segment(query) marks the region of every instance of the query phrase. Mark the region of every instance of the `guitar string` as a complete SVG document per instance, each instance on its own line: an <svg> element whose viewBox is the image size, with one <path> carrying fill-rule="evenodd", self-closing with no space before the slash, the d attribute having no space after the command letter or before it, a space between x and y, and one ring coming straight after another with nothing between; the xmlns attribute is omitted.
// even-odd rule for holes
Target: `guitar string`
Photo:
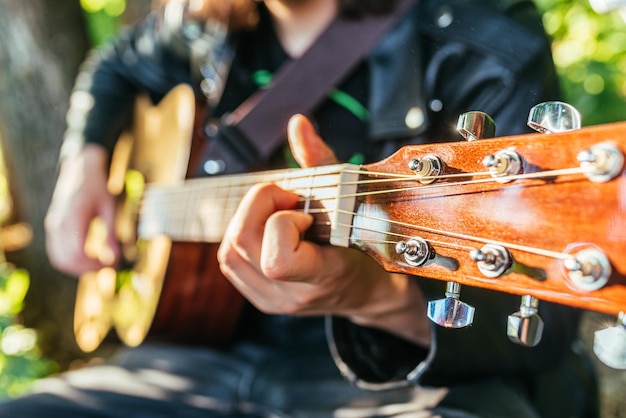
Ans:
<svg viewBox="0 0 626 418"><path fill-rule="evenodd" d="M409 187L394 189L383 189L375 191L369 191L351 194L341 195L336 198L341 198L371 196L375 194L396 193L408 191L417 191L442 188L447 187L472 185L486 183L498 183L504 187L503 183L515 180L539 179L557 176L584 174L596 171L592 168L580 168L576 167L574 168L562 169L531 173L498 177L492 177L481 179L476 179L467 181L431 184L425 184ZM432 177L422 177L422 179L430 180L431 179L437 179L440 177L434 176ZM472 175L468 173L465 177ZM519 182L514 185L519 186ZM397 182L397 180L388 180L393 181Z"/></svg>
<svg viewBox="0 0 626 418"><path fill-rule="evenodd" d="M515 180L536 179L565 175L594 173L595 168L591 165L584 167L575 167L512 175L493 177L490 172L474 172L427 176L421 176L362 170L353 170L349 169L325 172L318 174L314 173L308 175L302 174L280 177L280 170L275 174L264 175L263 180L258 180L261 176L252 174L237 176L225 176L219 179L215 185L206 185L206 178L198 178L186 180L184 186L169 190L170 187L151 183L148 188L168 190L171 193L179 193L184 194L189 192L184 188L217 189L232 187L244 188L258 184L271 182L278 183L293 182L304 179L330 177L344 173L362 175L370 177L379 176L385 176L381 178L341 182L341 186L379 183L396 182L400 179L413 182L423 180L435 180L483 176L490 176L483 179L475 179L462 182L455 182L428 184L422 184L414 187L418 189L426 189L494 182L503 183ZM307 185L307 189L320 189L339 186L337 184ZM394 192L394 189L377 191L376 193ZM234 184L230 184L228 180L239 180ZM241 181L242 177L250 181ZM283 173L289 174L290 170ZM353 197L347 195L341 197Z"/></svg>
<svg viewBox="0 0 626 418"><path fill-rule="evenodd" d="M346 185L380 183L392 181L404 180L408 181L431 180L461 178L473 176L486 176L492 174L489 172L479 172L463 173L445 174L433 176L419 176L415 174L398 174L383 172L379 172L359 170L344 170L343 173L354 174L365 174L371 177L379 176L384 178L379 178L373 179L343 182L342 185Z"/></svg>
<svg viewBox="0 0 626 418"><path fill-rule="evenodd" d="M362 231L393 236L406 239L414 238L414 236L404 233L388 231L382 231L370 228L340 223L337 223L338 226L361 230ZM471 251L475 247L430 239L427 242L442 247ZM399 242L395 241L369 238L353 238L349 236L350 241L368 242L395 245ZM332 226L331 222L317 222L316 225ZM352 215L374 219L378 221L381 220L373 217L369 217L354 213ZM415 229L419 229L419 227L415 227Z"/></svg>
<svg viewBox="0 0 626 418"><path fill-rule="evenodd" d="M338 212L373 221L380 222L385 222L389 224L439 235L487 244L498 245L524 252L532 253L550 258L565 260L574 259L574 255L544 249L489 239L471 235L451 232L423 226L396 221L369 215L364 215L360 213L337 209ZM337 226L362 230L368 232L376 233L410 239L415 237L410 235L396 232L372 229L350 224L336 223ZM427 241L440 246L451 248L469 250L476 249L474 247L429 239ZM331 210L327 210L319 209L316 213L321 214L331 212ZM331 226L331 222L318 222L317 225ZM380 243L395 244L398 242L380 240ZM377 240L370 239L371 243Z"/></svg>
<svg viewBox="0 0 626 418"><path fill-rule="evenodd" d="M523 179L533 179L576 174L582 174L594 171L593 167L576 167L570 168L498 177L491 177L483 179L476 179L463 182L455 182L423 185L385 190L369 191L317 199L318 200L338 200L344 198L359 197L385 193L389 194L410 191L419 191L432 188L436 189L447 186L461 186L482 183L491 183L495 182L501 185L504 181ZM470 235L456 233L448 231L437 230L419 225L406 224L381 218L369 217L373 220L383 221L414 229L467 240L506 246L510 248L555 258L564 259L570 259L574 256L552 251L509 243L491 240ZM398 177L413 181L418 180L415 176L409 176L393 175L394 178L384 179L374 179L378 181L398 182ZM361 170L346 170L346 172L357 174L378 175L386 175L390 173L378 173ZM236 185L243 193L239 195L230 195L229 199L238 197L242 198L249 188L245 187L247 185L240 182ZM309 197L312 189L335 187L335 185L313 186L309 183L307 189ZM460 177L475 176L479 173L463 173L449 176ZM372 179L354 182L346 182L341 184L361 184L372 181ZM361 216L355 213L347 211L341 211L347 214ZM310 202L310 198L301 199L301 201ZM323 176L333 175L329 172L321 175ZM304 179L312 176L296 176ZM289 181L297 177L293 177L281 182ZM307 208L307 213L312 213L311 209ZM438 179L446 176L433 176ZM170 200L171 196L165 199ZM352 225L343 225L349 227Z"/></svg>
<svg viewBox="0 0 626 418"><path fill-rule="evenodd" d="M362 192L351 194L343 194L335 196L317 199L318 200L332 200L353 197L360 197L378 194L425 190L456 186L462 186L486 183L496 183L502 186L514 180L539 179L559 176L591 173L596 170L592 167L575 167L571 168L559 169L530 173L470 180L462 182L456 182L429 184L421 184L415 186ZM193 189L202 189L198 191L206 192L210 189L217 190L235 187L241 190L241 194L234 195L230 194L227 199L241 199L248 191L250 187L263 182L255 181L249 183L239 182L234 185L221 184L208 186L204 184L186 184L181 187L171 188L167 186L149 185L149 189L154 193L159 190L164 191L169 196L162 196L158 203L165 203L178 200L171 198L175 194L187 195ZM388 178L386 179L361 180L350 182L344 182L340 184L308 185L302 188L292 187L291 191L300 189L315 190L333 188L346 185L359 185L377 182L398 182L398 178ZM421 180L435 180L450 177L464 177L480 175L485 173L464 173L445 176L432 176L416 178L415 176L405 176L399 177L413 182ZM346 171L349 173L371 175L385 175L389 173L374 173L367 171L361 170L357 171ZM326 173L315 177L331 176L342 172ZM281 183L295 179L296 177L274 182ZM311 176L303 176L298 178L307 179Z"/></svg>
<svg viewBox="0 0 626 418"><path fill-rule="evenodd" d="M464 186L482 183L495 183L506 188L504 182L509 180L530 179L586 173L594 170L587 168L570 168L533 173L529 173L512 176L471 180L470 181L422 185L391 189L386 189L337 195L328 197L316 197L317 201L339 200L344 198L363 197L378 194L389 194L413 191L419 192L448 186ZM254 183L248 184L237 183L237 193L233 193L232 187L211 187L217 190L228 188L228 197L218 196L212 196L211 201L217 203L218 209L212 204L208 209L215 214L220 214L223 220L228 220L228 213L220 202L225 201L232 202L234 198L239 202ZM152 203L160 207L169 208L172 202L186 201L184 199L175 199L177 194L188 195L190 190L170 189L164 188L168 193L157 198L152 197ZM183 216L171 216L171 221L177 225L185 223L187 211L179 208L167 213L178 213ZM197 183L203 193L194 193L196 201L205 200L204 196L209 195L206 184ZM310 194L315 195L312 190L335 188L337 185L313 186L309 184L306 191ZM197 207L197 205L187 205L184 207ZM210 217L210 213L204 213L204 216ZM515 183L511 186L519 186L519 183ZM387 179L396 183L397 180ZM291 191L298 191L294 187Z"/></svg>

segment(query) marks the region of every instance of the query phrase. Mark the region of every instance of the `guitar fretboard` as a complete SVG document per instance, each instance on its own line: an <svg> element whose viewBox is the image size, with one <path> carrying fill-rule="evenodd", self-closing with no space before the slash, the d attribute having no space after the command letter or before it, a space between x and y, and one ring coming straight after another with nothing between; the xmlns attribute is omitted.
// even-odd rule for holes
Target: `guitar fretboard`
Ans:
<svg viewBox="0 0 626 418"><path fill-rule="evenodd" d="M338 219L346 216L336 210L339 207L349 211L353 210L358 176L357 170L348 170L354 166L341 164L307 169L278 170L247 174L188 180L176 186L148 185L144 194L138 228L140 238L149 238L162 234L175 241L198 242L220 242L224 235L225 229L245 194L256 184L270 182L302 196L304 210L310 210L308 201L315 201L328 216L332 229L331 244L347 246L348 231L339 231L343 225L350 225L352 219Z"/></svg>

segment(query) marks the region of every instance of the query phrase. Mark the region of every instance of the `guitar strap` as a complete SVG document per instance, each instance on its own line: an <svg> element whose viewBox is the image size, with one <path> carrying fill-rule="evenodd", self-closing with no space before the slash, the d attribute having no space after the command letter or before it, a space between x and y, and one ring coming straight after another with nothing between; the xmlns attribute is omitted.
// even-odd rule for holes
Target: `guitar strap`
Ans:
<svg viewBox="0 0 626 418"><path fill-rule="evenodd" d="M223 174L243 172L252 166L265 163L284 142L286 135L286 128L289 118L296 113L307 113L323 100L332 87L336 86L347 73L375 46L377 42L409 9L418 0L397 0L393 11L383 16L367 15L360 19L336 18L309 49L299 59L289 61L283 65L275 75L269 88L259 90L223 119L218 132L210 143L205 160L211 164L205 165L213 169L205 170L209 174Z"/></svg>

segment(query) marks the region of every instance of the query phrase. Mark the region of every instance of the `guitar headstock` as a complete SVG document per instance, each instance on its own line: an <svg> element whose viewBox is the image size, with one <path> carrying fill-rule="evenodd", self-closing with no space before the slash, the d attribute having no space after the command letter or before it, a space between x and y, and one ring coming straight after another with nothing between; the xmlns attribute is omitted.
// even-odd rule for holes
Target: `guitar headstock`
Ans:
<svg viewBox="0 0 626 418"><path fill-rule="evenodd" d="M362 178L350 242L376 259L388 270L448 281L445 298L429 303L429 317L439 325L455 328L472 324L473 308L460 300L460 286L467 285L521 295L520 310L509 315L507 334L514 341L531 347L539 342L543 325L537 309L540 299L614 315L626 312L626 180L624 161L626 150L626 122L580 128L580 114L570 106L558 101L537 105L530 113L528 125L545 134L530 134L497 138L484 138L495 131L491 118L479 112L466 113L459 119L458 130L469 141L407 146L385 160L363 167L369 173ZM626 369L626 354L617 362ZM618 325L626 339L626 327L621 321Z"/></svg>

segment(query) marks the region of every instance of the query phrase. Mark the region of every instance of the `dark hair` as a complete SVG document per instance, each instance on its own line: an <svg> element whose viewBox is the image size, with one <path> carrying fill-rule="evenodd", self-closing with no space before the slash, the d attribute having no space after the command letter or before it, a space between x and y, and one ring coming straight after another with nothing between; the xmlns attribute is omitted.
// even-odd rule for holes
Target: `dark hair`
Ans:
<svg viewBox="0 0 626 418"><path fill-rule="evenodd" d="M188 1L189 7L187 12L199 19L213 19L227 23L231 30L254 28L259 20L257 4L257 0L205 0L201 1ZM349 18L357 18L369 14L379 15L389 13L393 7L395 0L338 0L339 12L343 16ZM170 1L168 0L161 0L164 2Z"/></svg>

